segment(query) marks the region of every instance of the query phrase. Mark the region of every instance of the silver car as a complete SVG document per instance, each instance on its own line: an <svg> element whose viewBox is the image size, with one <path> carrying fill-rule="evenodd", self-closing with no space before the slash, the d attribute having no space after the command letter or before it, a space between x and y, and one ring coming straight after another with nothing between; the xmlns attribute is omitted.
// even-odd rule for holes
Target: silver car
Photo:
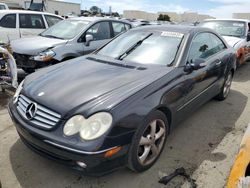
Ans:
<svg viewBox="0 0 250 188"><path fill-rule="evenodd" d="M132 27L129 22L112 19L108 18L88 17L78 17L61 21L43 32L38 36L30 38L21 39L15 40L11 42L11 47L18 67L29 73L34 71L35 69L40 68L74 58L79 56L88 54L107 43L114 37L119 34L128 30Z"/></svg>

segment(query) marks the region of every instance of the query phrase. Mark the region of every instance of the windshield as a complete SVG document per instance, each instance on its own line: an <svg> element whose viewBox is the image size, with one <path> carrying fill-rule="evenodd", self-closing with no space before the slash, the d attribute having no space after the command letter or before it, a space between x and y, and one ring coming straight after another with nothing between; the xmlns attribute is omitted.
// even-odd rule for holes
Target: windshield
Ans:
<svg viewBox="0 0 250 188"><path fill-rule="evenodd" d="M143 64L153 64L170 65L175 59L178 49L183 37L183 34L174 32L161 32L159 31L155 32L129 31L115 39L99 51L97 54L114 58L120 60L125 60Z"/></svg>
<svg viewBox="0 0 250 188"><path fill-rule="evenodd" d="M63 20L54 25L40 34L41 36L54 38L65 39L71 39L73 38L81 32L87 26L89 22L88 21L74 20Z"/></svg>
<svg viewBox="0 0 250 188"><path fill-rule="evenodd" d="M244 37L245 33L245 24L244 22L236 21L208 21L200 24L201 25L199 26L206 27L213 29L219 33L220 35L225 36L231 36L240 37Z"/></svg>

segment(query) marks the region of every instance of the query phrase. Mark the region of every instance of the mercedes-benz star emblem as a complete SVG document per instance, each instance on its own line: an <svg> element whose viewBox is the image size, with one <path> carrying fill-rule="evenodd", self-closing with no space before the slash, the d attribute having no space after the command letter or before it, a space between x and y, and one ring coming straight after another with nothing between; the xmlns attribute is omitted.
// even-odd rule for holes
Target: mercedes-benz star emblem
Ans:
<svg viewBox="0 0 250 188"><path fill-rule="evenodd" d="M28 120L29 120L33 119L36 114L37 108L37 104L35 103L31 103L27 106L25 114Z"/></svg>

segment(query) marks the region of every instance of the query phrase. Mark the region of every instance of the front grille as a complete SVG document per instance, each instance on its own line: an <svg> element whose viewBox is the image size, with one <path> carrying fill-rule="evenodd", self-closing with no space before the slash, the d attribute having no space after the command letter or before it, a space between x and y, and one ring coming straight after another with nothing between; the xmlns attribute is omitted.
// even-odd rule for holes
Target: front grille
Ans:
<svg viewBox="0 0 250 188"><path fill-rule="evenodd" d="M29 121L36 126L41 128L44 129L51 129L60 121L61 117L61 115L45 107L30 100L30 99L23 95L20 95L18 99L17 106L17 110L20 115L25 119ZM31 107L32 109L29 108ZM32 106L33 104L33 108Z"/></svg>
<svg viewBox="0 0 250 188"><path fill-rule="evenodd" d="M30 67L34 68L36 64L35 63L34 61L30 60L30 57L32 56L28 55L15 53L13 53L13 55L16 61L18 67Z"/></svg>

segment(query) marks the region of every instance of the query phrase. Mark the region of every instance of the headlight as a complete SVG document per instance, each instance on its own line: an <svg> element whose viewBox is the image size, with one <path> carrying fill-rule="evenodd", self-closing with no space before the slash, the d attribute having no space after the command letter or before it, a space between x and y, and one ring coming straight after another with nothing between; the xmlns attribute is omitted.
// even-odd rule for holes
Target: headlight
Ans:
<svg viewBox="0 0 250 188"><path fill-rule="evenodd" d="M46 62L44 61L49 61L53 59L53 58L56 54L53 50L49 49L49 50L44 51L40 53L36 56L32 56L31 59L37 61L42 61Z"/></svg>
<svg viewBox="0 0 250 188"><path fill-rule="evenodd" d="M110 127L112 123L112 115L106 112L100 112L98 113L93 115L87 119L80 115L77 115L68 120L65 125L63 131L66 136L70 136L75 134L80 133L80 137L85 140L92 140L97 138L103 135Z"/></svg>
<svg viewBox="0 0 250 188"><path fill-rule="evenodd" d="M18 88L17 88L15 93L13 97L13 103L15 104L17 101L20 93L23 88L23 86L24 80L19 84Z"/></svg>

